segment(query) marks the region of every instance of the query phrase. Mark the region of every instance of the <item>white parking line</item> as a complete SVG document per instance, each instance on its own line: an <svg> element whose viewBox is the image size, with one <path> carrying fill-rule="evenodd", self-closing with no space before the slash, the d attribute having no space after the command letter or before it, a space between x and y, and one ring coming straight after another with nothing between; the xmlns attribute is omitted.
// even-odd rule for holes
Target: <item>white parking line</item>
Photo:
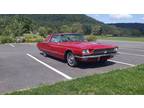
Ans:
<svg viewBox="0 0 144 108"><path fill-rule="evenodd" d="M48 68L52 70L62 76L69 80L71 80L73 78L69 76L60 71L49 65L41 61L35 57L30 54L27 53L27 56L31 57L33 59L42 64Z"/></svg>
<svg viewBox="0 0 144 108"><path fill-rule="evenodd" d="M127 65L133 67L137 65L127 63L114 60L108 60L108 61L117 63Z"/></svg>
<svg viewBox="0 0 144 108"><path fill-rule="evenodd" d="M131 53L121 52L118 53L128 55L139 56L144 57L144 55Z"/></svg>
<svg viewBox="0 0 144 108"><path fill-rule="evenodd" d="M13 44L9 44L10 46L15 47Z"/></svg>

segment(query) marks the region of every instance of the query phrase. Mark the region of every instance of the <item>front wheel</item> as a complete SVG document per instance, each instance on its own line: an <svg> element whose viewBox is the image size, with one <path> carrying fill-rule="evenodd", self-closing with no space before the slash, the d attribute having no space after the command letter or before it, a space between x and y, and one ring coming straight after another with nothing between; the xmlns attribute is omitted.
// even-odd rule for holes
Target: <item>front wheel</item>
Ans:
<svg viewBox="0 0 144 108"><path fill-rule="evenodd" d="M75 58L73 53L72 52L68 52L66 56L67 62L68 65L72 67L73 67L77 66L77 62Z"/></svg>
<svg viewBox="0 0 144 108"><path fill-rule="evenodd" d="M106 63L107 61L107 59L103 60L100 60L99 63Z"/></svg>

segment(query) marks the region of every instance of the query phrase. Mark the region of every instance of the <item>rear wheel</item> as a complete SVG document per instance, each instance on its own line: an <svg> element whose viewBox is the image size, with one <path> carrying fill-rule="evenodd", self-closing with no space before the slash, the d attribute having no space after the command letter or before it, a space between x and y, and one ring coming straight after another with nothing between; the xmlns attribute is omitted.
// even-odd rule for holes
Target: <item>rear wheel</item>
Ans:
<svg viewBox="0 0 144 108"><path fill-rule="evenodd" d="M43 56L46 57L49 55L45 52L42 52Z"/></svg>
<svg viewBox="0 0 144 108"><path fill-rule="evenodd" d="M68 52L66 55L67 64L72 67L73 67L77 66L77 62L75 58L73 53L72 52Z"/></svg>

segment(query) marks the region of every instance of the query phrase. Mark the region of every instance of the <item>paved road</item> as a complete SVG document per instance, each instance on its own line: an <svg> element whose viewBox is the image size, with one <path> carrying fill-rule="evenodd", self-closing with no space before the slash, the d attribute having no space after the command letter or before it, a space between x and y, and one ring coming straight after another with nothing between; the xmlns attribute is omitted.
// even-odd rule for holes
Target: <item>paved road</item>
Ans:
<svg viewBox="0 0 144 108"><path fill-rule="evenodd" d="M82 64L79 66L74 68L70 67L65 63L56 59L49 57L44 57L44 56L40 54L39 50L36 48L35 44L12 44L0 45L0 94L4 93L9 92L16 90L28 88L38 86L38 85L46 83L51 84L61 81L73 79L84 76L91 75L95 73L100 74L98 73L103 73L107 72L111 70L125 68L137 65L138 64L143 64L144 62L144 43L140 42L128 42L114 41L102 40L98 40L98 42L109 44L114 44L120 46L119 50L120 54L111 60L106 63L102 65L98 64Z"/></svg>

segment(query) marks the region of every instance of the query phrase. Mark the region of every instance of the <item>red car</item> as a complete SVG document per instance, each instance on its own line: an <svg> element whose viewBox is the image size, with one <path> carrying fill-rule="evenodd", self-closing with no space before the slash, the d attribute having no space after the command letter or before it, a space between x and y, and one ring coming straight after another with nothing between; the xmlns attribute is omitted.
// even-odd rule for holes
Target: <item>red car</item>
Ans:
<svg viewBox="0 0 144 108"><path fill-rule="evenodd" d="M82 61L82 62L86 61L88 62L95 61L104 62L113 57L116 55L118 48L117 46L107 45L102 44L94 42L89 42L85 40L85 36L81 34L71 33L60 33L58 34L52 34L50 35L42 42L37 43L37 46L40 51L42 51L44 56L50 55L51 56L64 60L66 60L67 64L72 67L77 66L78 62Z"/></svg>

